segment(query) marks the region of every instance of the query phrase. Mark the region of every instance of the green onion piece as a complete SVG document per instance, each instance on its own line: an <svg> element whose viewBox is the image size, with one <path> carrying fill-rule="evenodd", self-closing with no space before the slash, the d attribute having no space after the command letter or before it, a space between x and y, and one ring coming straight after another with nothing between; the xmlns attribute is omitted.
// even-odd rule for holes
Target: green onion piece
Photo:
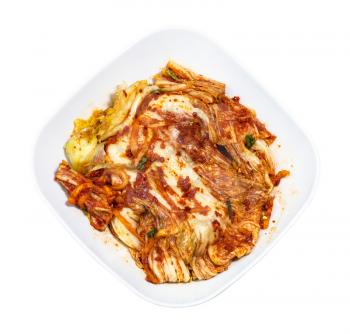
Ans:
<svg viewBox="0 0 350 334"><path fill-rule="evenodd" d="M178 81L179 79L172 70L168 69L167 68L167 72L166 70L168 76L173 79L173 80Z"/></svg>
<svg viewBox="0 0 350 334"><path fill-rule="evenodd" d="M155 90L154 89L153 93L158 94L164 93L166 91L164 89L160 88Z"/></svg>
<svg viewBox="0 0 350 334"><path fill-rule="evenodd" d="M253 135L249 134L245 136L245 146L249 149L253 148L252 147L255 143L255 139Z"/></svg>
<svg viewBox="0 0 350 334"><path fill-rule="evenodd" d="M158 230L156 230L158 229L154 227L150 229L147 233L147 237L150 238L154 238Z"/></svg>
<svg viewBox="0 0 350 334"><path fill-rule="evenodd" d="M139 170L144 170L146 164L148 160L149 159L145 156L144 156L140 159L139 163L138 163L136 168Z"/></svg>
<svg viewBox="0 0 350 334"><path fill-rule="evenodd" d="M230 199L227 199L226 202L227 209L229 218L232 219L233 217L233 211L232 204Z"/></svg>

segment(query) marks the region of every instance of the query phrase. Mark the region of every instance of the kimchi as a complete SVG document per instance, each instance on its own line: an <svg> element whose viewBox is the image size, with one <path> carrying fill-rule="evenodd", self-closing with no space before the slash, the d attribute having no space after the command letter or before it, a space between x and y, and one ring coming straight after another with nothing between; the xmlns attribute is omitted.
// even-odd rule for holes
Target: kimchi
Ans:
<svg viewBox="0 0 350 334"><path fill-rule="evenodd" d="M88 119L76 119L74 129L65 146L67 161L62 161L54 177L67 193L69 203L78 207L85 213L92 227L100 231L108 230L128 248L135 262L145 273L146 280L153 283L186 282L209 279L226 270L233 261L249 254L257 243L260 230L268 228L274 200L273 190L289 172L276 170L270 147L276 138L257 117L255 111L241 104L239 96L230 97L225 94L225 84L202 76L170 60L165 67L149 81L143 80L136 82L130 86L122 85L118 87L108 108L94 111Z"/></svg>

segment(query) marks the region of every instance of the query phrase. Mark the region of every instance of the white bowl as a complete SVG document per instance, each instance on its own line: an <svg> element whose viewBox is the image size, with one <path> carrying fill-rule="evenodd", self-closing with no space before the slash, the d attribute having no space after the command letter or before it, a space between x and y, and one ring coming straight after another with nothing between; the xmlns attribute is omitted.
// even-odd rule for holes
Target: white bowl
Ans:
<svg viewBox="0 0 350 334"><path fill-rule="evenodd" d="M121 55L81 89L48 123L42 131L37 142L34 161L36 178L42 193L61 218L61 221L83 246L94 257L132 290L147 300L158 304L170 306L185 306L194 305L208 300L227 288L258 261L274 244L295 220L311 197L318 174L318 160L309 139L285 111L256 83L254 79L239 66L232 57L215 44L200 34L182 30L166 30L154 33L143 39ZM291 176L282 181L277 193L272 219L276 221L268 231L262 231L258 242L251 254L233 263L227 271L207 281L192 282L187 284L170 284L154 285L144 281L144 273L138 269L122 246L117 247L106 245L106 234L100 234L92 229L87 219L80 210L66 205L66 195L59 185L53 180L55 171L59 163L64 157L63 146L71 132L74 118L88 116L94 108L105 106L117 84L123 81L130 83L140 79L147 78L158 71L170 58L202 74L227 84L228 95L240 95L242 103L255 109L258 116L278 138L277 142L272 146L278 169L285 168L291 170Z"/></svg>

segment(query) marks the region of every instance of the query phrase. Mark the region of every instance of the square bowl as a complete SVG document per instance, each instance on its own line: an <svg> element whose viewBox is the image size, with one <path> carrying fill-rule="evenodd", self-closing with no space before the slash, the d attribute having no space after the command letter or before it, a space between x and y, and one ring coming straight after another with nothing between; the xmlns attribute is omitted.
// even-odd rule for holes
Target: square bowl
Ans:
<svg viewBox="0 0 350 334"><path fill-rule="evenodd" d="M206 301L223 291L258 261L268 251L295 220L310 199L315 185L318 173L318 160L312 145L306 135L284 110L277 104L253 78L240 67L232 57L214 43L200 34L184 30L173 29L156 32L146 37L127 50L89 82L59 110L41 131L35 148L34 159L35 176L41 192L59 216L61 221L91 255L136 293L151 302L168 306L190 306ZM231 264L228 270L209 280L186 283L153 285L144 280L144 274L133 262L126 249L121 246L106 245L107 235L94 231L80 210L66 205L66 195L59 185L53 180L56 168L64 156L63 146L71 132L74 118L87 117L94 108L106 106L112 93L120 82L126 81L130 84L137 80L147 78L158 71L171 58L196 72L225 83L227 88L227 95L240 95L242 103L255 109L258 116L278 138L272 147L277 169L288 169L292 174L282 182L278 189L271 221L276 220L269 230L261 231L259 239L251 254Z"/></svg>

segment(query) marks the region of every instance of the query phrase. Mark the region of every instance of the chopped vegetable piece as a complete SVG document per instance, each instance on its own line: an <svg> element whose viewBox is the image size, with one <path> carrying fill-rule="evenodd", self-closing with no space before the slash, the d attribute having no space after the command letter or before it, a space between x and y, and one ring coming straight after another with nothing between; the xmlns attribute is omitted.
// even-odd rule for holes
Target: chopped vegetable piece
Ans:
<svg viewBox="0 0 350 334"><path fill-rule="evenodd" d="M273 177L272 178L272 182L274 186L278 186L282 178L286 177L290 175L290 172L286 170L282 170L280 171Z"/></svg>
<svg viewBox="0 0 350 334"><path fill-rule="evenodd" d="M150 229L147 233L147 237L150 238L154 238L157 233L158 230L156 230L158 229L154 227Z"/></svg>
<svg viewBox="0 0 350 334"><path fill-rule="evenodd" d="M146 164L148 160L149 159L145 156L143 156L140 160L137 166L137 169L140 170L144 170Z"/></svg>
<svg viewBox="0 0 350 334"><path fill-rule="evenodd" d="M245 136L245 146L249 149L251 149L253 145L254 145L256 140L255 139L253 135L249 134Z"/></svg>
<svg viewBox="0 0 350 334"><path fill-rule="evenodd" d="M259 224L262 229L267 229L269 224L269 218L267 216L263 215L261 218L260 222Z"/></svg>
<svg viewBox="0 0 350 334"><path fill-rule="evenodd" d="M169 77L176 81L180 80L179 79L172 70L168 69L167 68L167 73Z"/></svg>
<svg viewBox="0 0 350 334"><path fill-rule="evenodd" d="M232 204L230 199L227 199L226 202L227 209L229 218L232 219L233 217L233 211Z"/></svg>

